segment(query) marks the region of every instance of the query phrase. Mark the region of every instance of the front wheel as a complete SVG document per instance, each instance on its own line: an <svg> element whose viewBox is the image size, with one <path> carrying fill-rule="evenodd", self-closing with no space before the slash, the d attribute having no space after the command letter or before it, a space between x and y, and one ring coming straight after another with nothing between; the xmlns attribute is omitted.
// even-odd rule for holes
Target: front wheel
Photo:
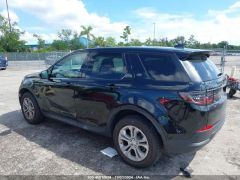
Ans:
<svg viewBox="0 0 240 180"><path fill-rule="evenodd" d="M43 121L44 118L38 105L36 100L35 99L33 95L27 92L26 94L25 92L21 98L21 106L22 112L24 116L24 117L28 123L33 124L37 124Z"/></svg>
<svg viewBox="0 0 240 180"><path fill-rule="evenodd" d="M153 126L149 123L147 123L145 119L139 116L128 116L119 121L115 127L113 137L114 144L119 154L127 164L136 167L147 167L153 164L158 160L162 153L161 139L159 137L156 131Z"/></svg>

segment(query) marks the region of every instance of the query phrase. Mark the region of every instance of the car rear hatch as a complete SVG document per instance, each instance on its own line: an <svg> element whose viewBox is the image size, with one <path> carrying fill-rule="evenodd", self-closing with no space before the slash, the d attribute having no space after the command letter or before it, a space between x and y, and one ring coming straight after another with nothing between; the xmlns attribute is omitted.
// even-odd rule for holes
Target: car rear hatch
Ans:
<svg viewBox="0 0 240 180"><path fill-rule="evenodd" d="M223 91L223 88L226 83L226 76L221 73L220 72L213 62L208 58L209 55L204 52L205 53L197 52L199 53L195 53L191 54L184 60L182 62L190 78L193 82L193 84L200 84L199 88L203 94L204 98L203 98L199 96L198 100L201 99L199 105L206 107L207 113L207 125L205 126L214 126L218 121L223 120L224 120L225 117L226 95Z"/></svg>
<svg viewBox="0 0 240 180"><path fill-rule="evenodd" d="M226 101L227 97L223 90L223 86L225 85L226 81L226 77L222 75L219 78L207 81L206 84L206 91L208 97L209 95L212 99L212 103L207 104L208 110L208 124L213 125L217 123L218 121L226 119L225 118Z"/></svg>

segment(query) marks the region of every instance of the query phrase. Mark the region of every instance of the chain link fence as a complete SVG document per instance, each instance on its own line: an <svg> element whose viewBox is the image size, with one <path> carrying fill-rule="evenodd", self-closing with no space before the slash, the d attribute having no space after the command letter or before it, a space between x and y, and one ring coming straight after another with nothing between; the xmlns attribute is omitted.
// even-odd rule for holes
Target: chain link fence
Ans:
<svg viewBox="0 0 240 180"><path fill-rule="evenodd" d="M240 79L240 50L233 50L221 49L217 49L212 51L210 59L215 63L222 73L223 73L227 74L231 76L235 76ZM234 73L233 71L234 69Z"/></svg>
<svg viewBox="0 0 240 180"><path fill-rule="evenodd" d="M48 67L54 63L62 57L69 53L70 52L49 52L45 53L27 52L13 52L9 53L5 53L1 55L6 56L7 56L9 67L7 68L12 69L20 69L18 70L25 69L43 69Z"/></svg>

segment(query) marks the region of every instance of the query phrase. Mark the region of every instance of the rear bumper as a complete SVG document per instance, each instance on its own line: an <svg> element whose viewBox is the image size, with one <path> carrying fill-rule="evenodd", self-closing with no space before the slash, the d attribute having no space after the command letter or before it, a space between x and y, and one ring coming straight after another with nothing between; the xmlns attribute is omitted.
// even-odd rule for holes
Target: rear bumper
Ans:
<svg viewBox="0 0 240 180"><path fill-rule="evenodd" d="M165 146L165 152L169 154L174 154L190 152L192 151L196 151L200 149L211 141L216 134L221 128L223 125L225 121L224 119L217 122L212 129L204 132L199 132L194 134L190 139L178 140L167 140Z"/></svg>
<svg viewBox="0 0 240 180"><path fill-rule="evenodd" d="M6 68L7 66L7 64L4 64L0 63L0 68Z"/></svg>

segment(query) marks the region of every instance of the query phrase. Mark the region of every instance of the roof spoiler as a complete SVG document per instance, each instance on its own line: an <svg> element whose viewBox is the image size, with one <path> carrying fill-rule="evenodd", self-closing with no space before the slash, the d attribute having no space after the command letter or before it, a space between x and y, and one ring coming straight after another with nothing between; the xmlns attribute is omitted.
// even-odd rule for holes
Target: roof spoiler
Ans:
<svg viewBox="0 0 240 180"><path fill-rule="evenodd" d="M195 51L189 52L183 55L184 54L179 54L178 57L179 59L185 61L183 60L187 60L191 59L194 60L194 57L199 56L204 56L208 58L209 57L210 57L212 51L208 50L198 50L200 51Z"/></svg>

